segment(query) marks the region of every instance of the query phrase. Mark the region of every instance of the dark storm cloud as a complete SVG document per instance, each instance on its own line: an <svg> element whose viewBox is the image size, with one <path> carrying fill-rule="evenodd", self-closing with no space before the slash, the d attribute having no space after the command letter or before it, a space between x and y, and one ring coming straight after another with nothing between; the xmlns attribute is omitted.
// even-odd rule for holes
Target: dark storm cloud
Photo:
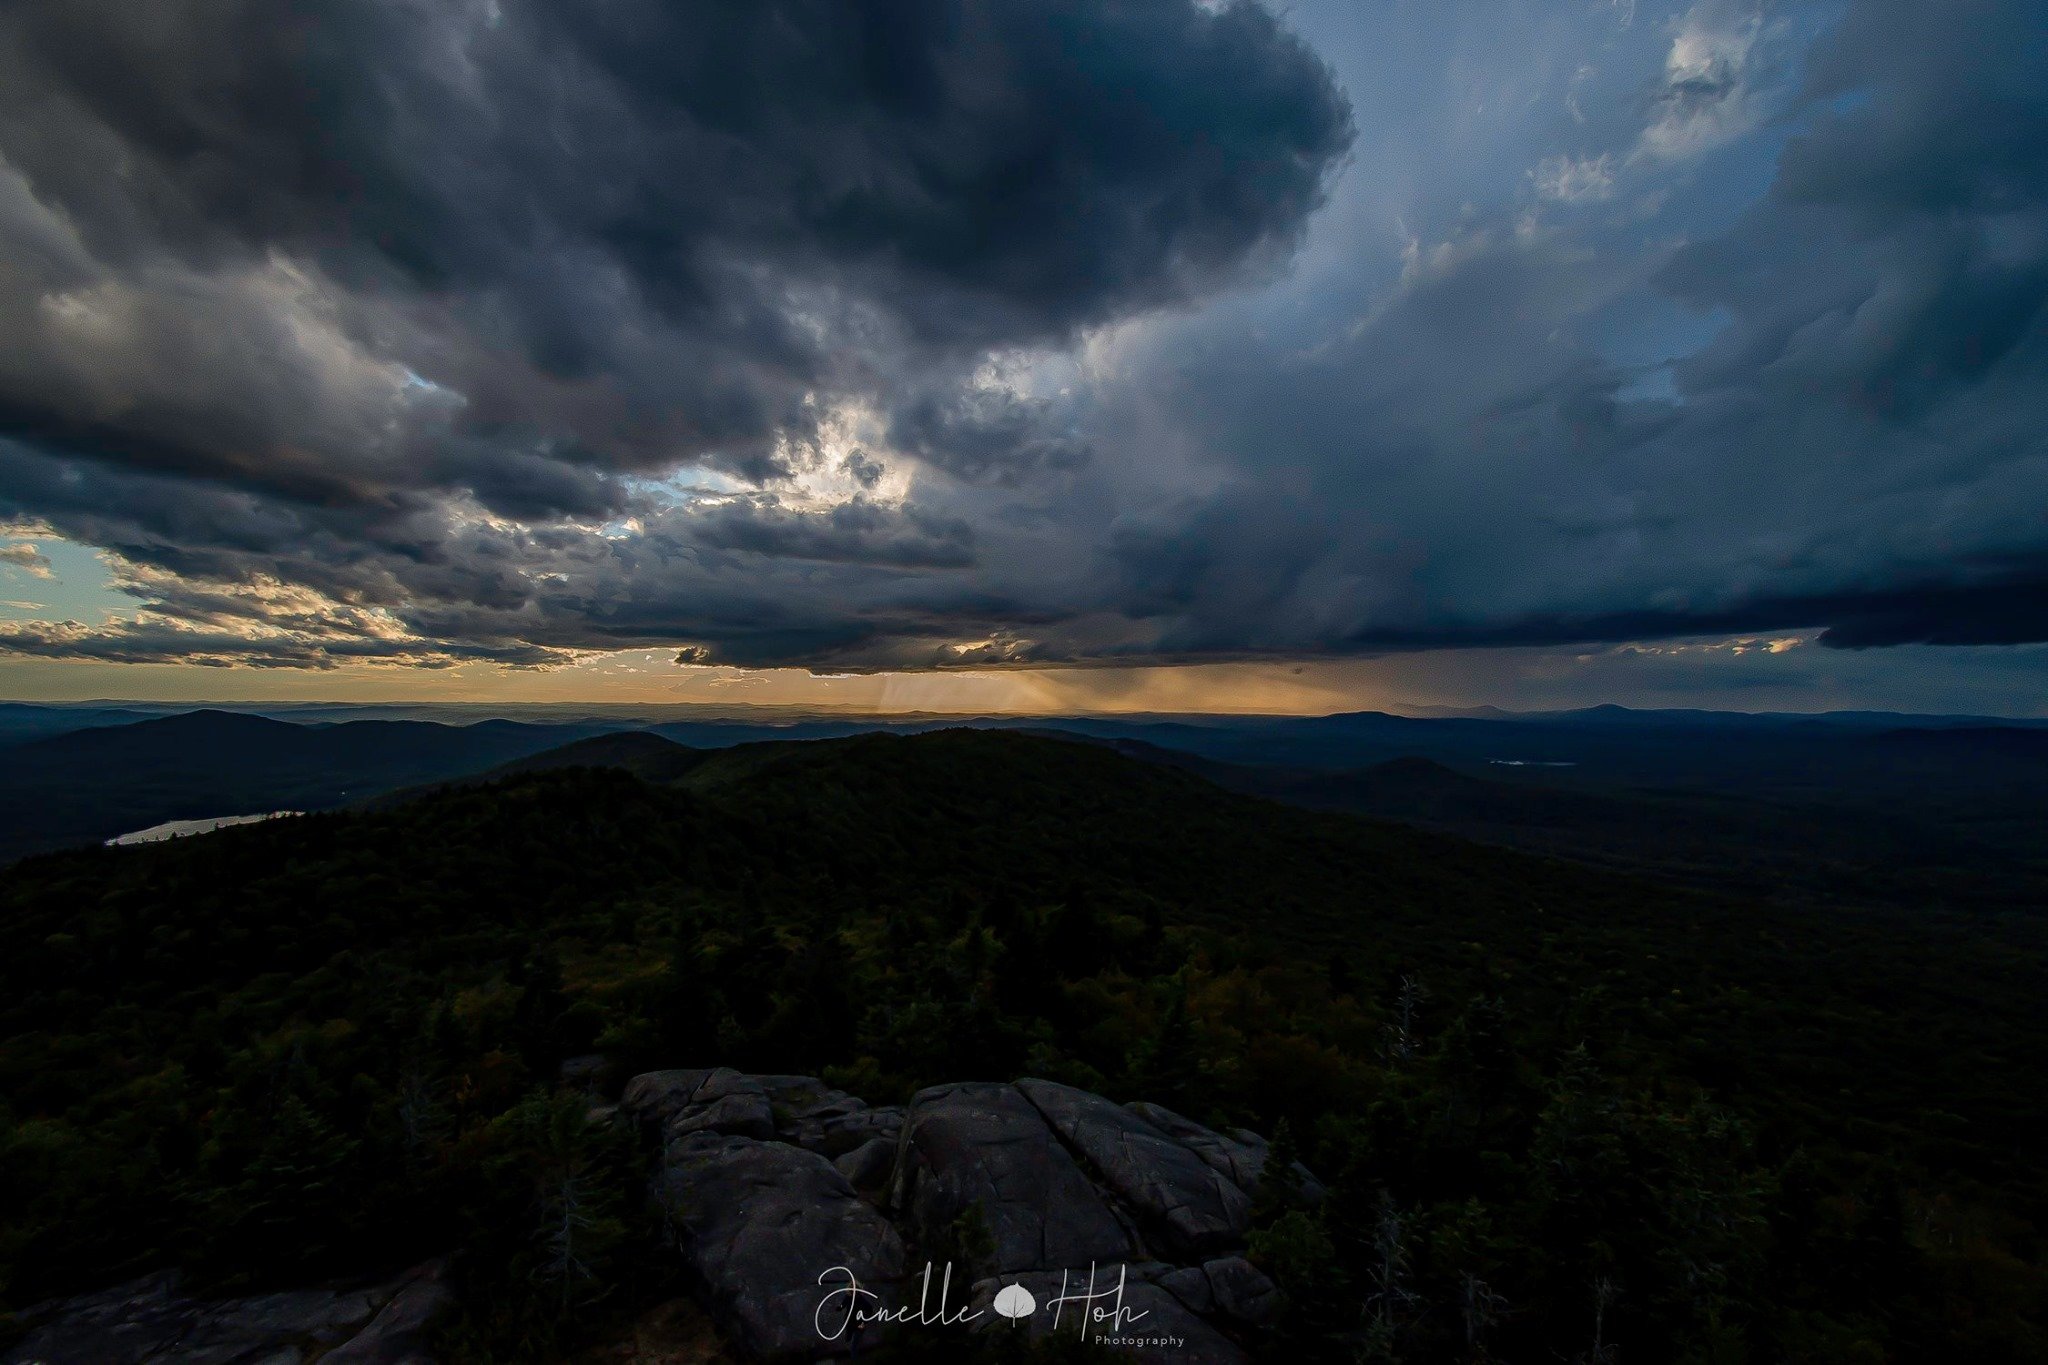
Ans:
<svg viewBox="0 0 2048 1365"><path fill-rule="evenodd" d="M1411 242L1403 278L1326 332L1249 339L1257 313L1198 319L1130 368L1140 376L1112 398L1128 432L1147 430L1141 411L1169 410L1171 441L1194 448L1212 489L1124 517L1104 558L1117 601L1143 624L1137 646L1174 657L1299 654L1815 629L1829 646L2048 640L2048 338L2048 26L2025 4L1925 7L1870 0L1820 35L1801 85L1764 90L1771 16L1742 5L1700 3L1676 19L1645 125L1602 157L1616 179L1595 208L1520 203L1477 214L1468 203ZM1680 137L1669 121L1741 99L1753 125L1794 129L1758 202L1708 232L1687 232L1668 199L1713 171L1706 157L1752 158L1731 112ZM1675 362L1642 366L1614 356L1616 318L1668 315L1675 301L1712 339L1664 343Z"/></svg>
<svg viewBox="0 0 2048 1365"><path fill-rule="evenodd" d="M1295 236L1350 128L1323 67L1256 5L929 2L855 7L828 0L671 5L654 0L322 3L50 1L10 6L0 24L0 145L17 179L5 201L33 248L8 271L8 302L43 328L0 378L0 417L9 429L79 455L225 479L296 498L369 500L394 483L453 481L512 513L592 512L605 498L569 466L659 468L700 457L760 479L787 468L778 442L809 431L819 394L873 390L904 357L1061 338L1076 327L1199 292ZM518 470L444 448L451 439L483 441ZM95 382L125 401L94 404Z"/></svg>
<svg viewBox="0 0 2048 1365"><path fill-rule="evenodd" d="M651 0L300 3L31 0L0 8L0 315L0 514L109 550L136 612L114 625L9 624L0 649L79 657L275 664L555 662L579 651L661 646L691 661L862 670L1113 660L1312 657L1448 646L1815 631L1831 646L2048 640L2048 29L2025 3L1698 3L1517 10L1450 0L1430 19L1307 0L1290 15L1315 50L1259 5L1169 0L668 5Z"/></svg>
<svg viewBox="0 0 2048 1365"><path fill-rule="evenodd" d="M1944 585L1917 592L1910 589L1851 597L1823 614L1832 623L1821 637L1822 644L1851 649L1906 644L1970 645L2005 645L2037 642L2048 637L2048 563L2034 565L2031 574L2015 581L1965 587Z"/></svg>
<svg viewBox="0 0 2048 1365"><path fill-rule="evenodd" d="M1079 469L1093 455L1088 443L1070 429L1062 430L1045 402L1029 402L1005 391L958 388L917 394L897 408L888 430L888 439L895 448L965 479L1012 482L1039 471Z"/></svg>
<svg viewBox="0 0 2048 1365"><path fill-rule="evenodd" d="M753 501L732 501L706 516L694 537L705 546L778 558L919 568L964 568L973 564L972 529L964 520L938 518L915 510L903 515L858 499L818 512L803 512Z"/></svg>
<svg viewBox="0 0 2048 1365"><path fill-rule="evenodd" d="M1724 238L1689 245L1673 258L1661 283L1698 308L1729 308L1740 322L1689 364L1691 384L1703 390L1758 378L1782 393L1850 401L1905 423L1991 379L2008 363L2040 377L2048 283L2048 26L2024 6L1925 7L1888 0L1865 0L1819 43L1805 93L1822 111L1784 150L1770 197Z"/></svg>
<svg viewBox="0 0 2048 1365"><path fill-rule="evenodd" d="M2027 576L1965 585L1944 584L1773 600L1753 600L1725 610L1662 611L1640 610L1593 615L1531 614L1500 624L1366 628L1348 637L1334 638L1331 653L1495 646L1543 646L1801 631L1826 622L1816 642L1827 648L1852 650L1911 644L1950 645L2009 645L2039 642L2048 612L2048 564L2034 565ZM1187 651L1190 658L1221 651L1213 649ZM1298 655L1298 647L1274 652ZM1773 685L1760 677L1755 686Z"/></svg>
<svg viewBox="0 0 2048 1365"><path fill-rule="evenodd" d="M281 583L404 617L449 642L544 641L543 649L710 636L809 652L890 629L909 606L871 613L860 574L870 569L956 571L974 563L974 533L958 512L863 498L829 509L782 500L792 478L838 469L864 495L883 481L884 460L827 448L842 411L895 412L909 461L1008 486L1086 458L1070 432L1038 429L1045 405L962 380L994 350L1063 345L1081 329L1201 295L1290 251L1352 134L1347 106L1324 65L1257 3L920 0L866 7L829 0L340 2L29 0L0 10L0 305L11 331L0 373L0 510L112 550L140 569L243 593L250 623L277 610L256 588ZM641 487L685 465L766 490L682 506ZM10 648L78 653L76 634L16 635ZM598 523L645 526L644 544L591 538ZM142 595L173 620L178 590L155 579ZM131 629L107 657L140 656L154 638ZM807 565L858 569L835 595Z"/></svg>
<svg viewBox="0 0 2048 1365"><path fill-rule="evenodd" d="M327 669L363 661L440 669L467 662L484 662L506 667L544 667L568 662L571 656L519 643L497 647L458 641L362 637L326 629L305 633L287 631L253 636L239 626L221 630L181 626L162 619L144 618L103 629L89 629L66 623L0 621L0 649L49 658L107 663L160 663L169 661L213 667L247 666L265 668Z"/></svg>
<svg viewBox="0 0 2048 1365"><path fill-rule="evenodd" d="M1832 590L1815 597L1813 623L1830 627L1823 641L1848 646L1919 642L1970 644L2048 640L2048 442L2032 413L2048 398L2048 70L2048 25L2032 5L1976 3L1948 8L1865 0L1818 43L1803 94L1820 112L1785 148L1770 196L1720 241L1679 250L1659 283L1697 307L1726 310L1734 325L1676 371L1679 387L1707 417L1696 440L1738 432L1757 447L1783 433L1777 457L1827 472L1843 501L1866 504Z"/></svg>

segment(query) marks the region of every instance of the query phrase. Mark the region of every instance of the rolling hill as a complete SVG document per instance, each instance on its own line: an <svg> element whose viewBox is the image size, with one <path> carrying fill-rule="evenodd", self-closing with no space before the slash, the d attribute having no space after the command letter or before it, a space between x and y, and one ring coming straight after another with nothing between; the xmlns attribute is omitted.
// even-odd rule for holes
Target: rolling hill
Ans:
<svg viewBox="0 0 2048 1365"><path fill-rule="evenodd" d="M2044 1283L2037 1242L2048 1190L2032 1139L2043 1125L2048 930L2034 917L1772 910L1372 820L1293 808L1223 790L1194 774L1062 738L962 730L671 753L652 737L610 736L508 761L524 769L382 806L242 827L168 844L55 853L0 872L0 1303L104 1283L170 1261L218 1285L259 1287L416 1260L460 1245L474 1359L513 1359L552 1299L532 1293L535 1202L573 1159L584 1199L619 1228L589 1302L632 1306L676 1291L646 1278L629 1215L641 1181L587 1123L587 1097L552 1088L562 1060L597 1049L617 1073L679 1063L818 1075L885 1103L934 1080L1034 1074L1289 1136L1335 1184L1328 1240L1391 1200L1417 1232L1416 1290L1452 1302L1475 1265L1519 1307L1502 1340L1521 1359L1568 1353L1582 1339L1585 1285L1618 1255L1631 1271L1612 1323L1649 1358L1678 1358L1715 1332L1739 1332L1757 1358L1802 1358L1837 1338L1914 1359L1966 1326L1983 1360L2022 1359L2041 1327L2022 1289ZM1355 1242L1331 1239L1292 1281L1302 1302L1349 1301ZM1685 1268L1706 1263L1727 1287L1704 1309ZM1901 1207L1939 1235L1910 1241L1884 1220ZM1941 1298L1900 1299L1906 1265Z"/></svg>
<svg viewBox="0 0 2048 1365"><path fill-rule="evenodd" d="M1986 812L1960 828L1935 815L1814 800L1795 801L1678 787L1640 789L1558 781L1545 769L1537 776L1480 776L1422 756L1399 757L1352 770L1229 764L1132 740L1104 740L1121 754L1189 771L1228 789L1318 810L1345 811L1695 887L1768 899L1784 905L1892 905L2032 909L2048 905L2048 873L2026 836L2036 808L2029 796L1980 793ZM1991 814L2003 813L2008 829L1992 829Z"/></svg>
<svg viewBox="0 0 2048 1365"><path fill-rule="evenodd" d="M588 730L497 721L458 726L402 721L359 721L333 725L301 725L236 712L198 711L160 718L79 730L22 743L0 752L0 862L42 850L95 841L167 821L256 813L278 809L325 809L385 791L475 771L553 747Z"/></svg>

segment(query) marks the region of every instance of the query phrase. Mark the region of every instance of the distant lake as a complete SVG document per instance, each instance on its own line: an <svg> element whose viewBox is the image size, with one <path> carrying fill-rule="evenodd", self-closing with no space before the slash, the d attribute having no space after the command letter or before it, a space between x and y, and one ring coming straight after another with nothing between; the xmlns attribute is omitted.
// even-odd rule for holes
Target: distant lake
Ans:
<svg viewBox="0 0 2048 1365"><path fill-rule="evenodd" d="M170 821L104 840L107 846L140 844L205 833L225 827L258 822L303 813L298 811L283 810L265 813Z"/></svg>

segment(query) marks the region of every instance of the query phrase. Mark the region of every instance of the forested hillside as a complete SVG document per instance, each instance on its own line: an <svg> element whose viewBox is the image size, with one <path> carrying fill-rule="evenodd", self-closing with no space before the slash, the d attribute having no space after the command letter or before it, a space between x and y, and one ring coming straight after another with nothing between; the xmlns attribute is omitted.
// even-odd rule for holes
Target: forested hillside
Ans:
<svg viewBox="0 0 2048 1365"><path fill-rule="evenodd" d="M369 811L307 816L164 845L34 857L0 875L0 1302L15 1305L177 1261L222 1286L263 1286L405 1263L458 1246L465 1316L448 1344L473 1359L546 1358L661 1293L630 1155L556 1080L564 1059L601 1051L615 1075L661 1064L814 1073L880 1103L932 1081L1036 1075L1282 1136L1332 1187L1322 1205L1264 1207L1254 1253L1290 1295L1271 1359L1471 1360L1474 1325L1490 1358L1739 1361L2016 1361L2042 1358L2047 1043L2048 925L2030 917L1766 909L1360 819L1271 805L1095 746L1019 734L949 730L668 756L639 741L564 756L590 765L535 769ZM549 1197L567 1181L593 1213L588 1263L551 1273L543 1236Z"/></svg>
<svg viewBox="0 0 2048 1365"><path fill-rule="evenodd" d="M337 724L297 724L249 714L204 709L180 715L91 727L0 748L0 865L29 853L97 841L168 821L347 805L398 787L462 775L556 746L590 732L590 727L523 724L495 719L467 725L375 720Z"/></svg>

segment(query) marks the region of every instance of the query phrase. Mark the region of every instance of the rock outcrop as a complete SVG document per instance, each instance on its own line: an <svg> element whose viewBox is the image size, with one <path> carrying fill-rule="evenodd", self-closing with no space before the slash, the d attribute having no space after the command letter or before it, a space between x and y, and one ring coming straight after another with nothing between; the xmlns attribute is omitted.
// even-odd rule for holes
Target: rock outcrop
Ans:
<svg viewBox="0 0 2048 1365"><path fill-rule="evenodd" d="M591 1097L590 1121L636 1123L658 1155L653 1189L689 1285L742 1358L790 1362L841 1356L893 1334L935 1330L1075 1335L1144 1360L1186 1365L1240 1365L1279 1305L1274 1284L1245 1257L1252 1203L1270 1157L1265 1141L1240 1129L1223 1135L1156 1105L1121 1106L1090 1092L1044 1080L960 1083L924 1089L904 1108L874 1106L811 1077L746 1074L726 1067L661 1071L631 1078L615 1105L601 1103L603 1058L581 1058L563 1077ZM0 1365L431 1365L428 1330L451 1299L439 1261L391 1281L214 1301L188 1297L169 1273L28 1310L19 1319L26 1332ZM1315 1197L1315 1179L1297 1165L1293 1184Z"/></svg>
<svg viewBox="0 0 2048 1365"><path fill-rule="evenodd" d="M619 1107L669 1140L696 1131L781 1141L837 1158L878 1137L894 1143L903 1123L903 1110L893 1107L871 1108L863 1101L809 1077L746 1075L728 1068L648 1072L627 1082Z"/></svg>
<svg viewBox="0 0 2048 1365"><path fill-rule="evenodd" d="M957 1251L977 1276L1129 1260L1135 1249L1134 1239L1034 1106L1016 1087L989 1082L928 1088L910 1104L890 1195L890 1204L903 1215L920 1244L935 1250Z"/></svg>
<svg viewBox="0 0 2048 1365"><path fill-rule="evenodd" d="M1205 1163L1249 1195L1256 1196L1262 1183L1270 1146L1261 1136L1244 1129L1233 1129L1229 1135L1219 1134L1160 1105L1141 1102L1127 1106L1131 1111L1194 1151ZM1322 1185L1306 1167L1297 1162L1292 1170L1297 1185L1309 1199L1320 1199L1324 1192Z"/></svg>
<svg viewBox="0 0 2048 1365"><path fill-rule="evenodd" d="M817 1359L846 1353L857 1333L846 1317L855 1306L871 1320L860 1339L949 1325L974 1331L1073 1332L1147 1360L1224 1365L1248 1361L1245 1344L1278 1307L1275 1286L1244 1257L1252 1203L1269 1154L1264 1141L1242 1129L1223 1135L1156 1105L1121 1106L1087 1091L1043 1080L959 1083L922 1090L905 1109L877 1108L811 1078L703 1069L647 1073L628 1082L618 1108L657 1137L663 1157L658 1187L684 1266L734 1346L761 1360ZM996 1295L1015 1286L1005 1306L1035 1305L1021 1317L995 1311ZM1316 1191L1312 1175L1297 1168L1300 1188Z"/></svg>
<svg viewBox="0 0 2048 1365"><path fill-rule="evenodd" d="M802 1357L828 1342L849 1343L848 1314L829 1312L827 1291L852 1282L891 1294L906 1272L905 1247L885 1215L859 1198L851 1184L823 1155L778 1141L692 1131L672 1140L666 1148L659 1194L693 1275L739 1348L763 1359Z"/></svg>
<svg viewBox="0 0 2048 1365"><path fill-rule="evenodd" d="M239 1365L243 1362L290 1365L318 1359L323 1365L431 1365L425 1334L450 1297L437 1261L380 1284L294 1291L226 1300L199 1300L182 1294L178 1275L164 1272L86 1296L39 1305L19 1315L28 1333L0 1359L6 1365Z"/></svg>
<svg viewBox="0 0 2048 1365"><path fill-rule="evenodd" d="M1250 1230L1251 1199L1238 1184L1206 1163L1197 1153L1135 1112L1088 1092L1046 1081L1026 1079L1016 1086L1100 1182L1135 1215L1149 1243L1163 1255L1183 1260L1243 1244Z"/></svg>

